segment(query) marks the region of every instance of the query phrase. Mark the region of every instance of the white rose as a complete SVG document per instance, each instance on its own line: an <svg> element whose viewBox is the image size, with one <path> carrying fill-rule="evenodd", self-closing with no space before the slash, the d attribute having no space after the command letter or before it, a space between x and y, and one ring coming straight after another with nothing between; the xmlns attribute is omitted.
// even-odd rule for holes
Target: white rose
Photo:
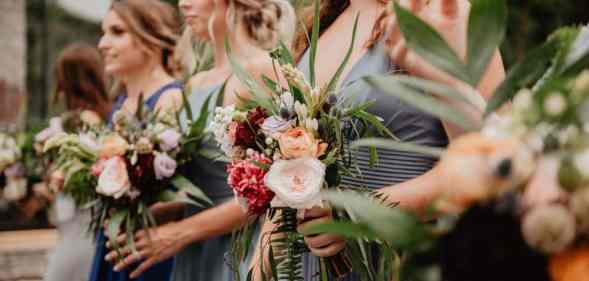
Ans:
<svg viewBox="0 0 589 281"><path fill-rule="evenodd" d="M18 201L24 198L27 194L27 179L25 178L9 178L6 185L4 189L3 195L6 200L11 201Z"/></svg>
<svg viewBox="0 0 589 281"><path fill-rule="evenodd" d="M98 184L96 190L97 193L107 196L110 196L118 199L124 195L131 188L131 184L128 177L127 168L125 163L122 157L115 156L105 161L104 164L103 169L98 179Z"/></svg>
<svg viewBox="0 0 589 281"><path fill-rule="evenodd" d="M321 206L321 189L324 183L325 171L326 167L322 162L317 159L309 157L305 157L292 160L280 160L273 163L265 178L265 185L276 194L276 198L290 208L299 209L308 209L317 206Z"/></svg>

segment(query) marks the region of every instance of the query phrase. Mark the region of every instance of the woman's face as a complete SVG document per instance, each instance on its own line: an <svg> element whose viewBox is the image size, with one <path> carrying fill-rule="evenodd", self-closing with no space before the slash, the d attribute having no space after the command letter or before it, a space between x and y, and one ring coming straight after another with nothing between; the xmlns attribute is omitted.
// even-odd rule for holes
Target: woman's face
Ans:
<svg viewBox="0 0 589 281"><path fill-rule="evenodd" d="M145 48L138 43L134 36L129 31L127 24L119 17L117 13L111 10L106 16L102 23L102 27L103 35L99 42L98 47L104 58L105 72L110 75L119 76L135 71L147 65L148 57Z"/></svg>
<svg viewBox="0 0 589 281"><path fill-rule="evenodd" d="M215 0L179 0L179 6L180 10L184 17L187 26L190 27L193 34L196 37L203 40L210 40L209 29L209 22L212 16L215 9Z"/></svg>

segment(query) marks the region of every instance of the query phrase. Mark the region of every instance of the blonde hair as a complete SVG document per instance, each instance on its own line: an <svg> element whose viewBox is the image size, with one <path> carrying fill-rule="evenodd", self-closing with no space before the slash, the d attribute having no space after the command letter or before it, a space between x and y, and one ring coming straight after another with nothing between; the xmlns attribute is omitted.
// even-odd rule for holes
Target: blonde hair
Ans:
<svg viewBox="0 0 589 281"><path fill-rule="evenodd" d="M228 14L227 18L229 27L235 26L238 21L242 23L248 36L255 44L264 49L270 49L276 46L279 40L285 41L289 45L295 31L295 22L296 16L293 8L289 1L285 0L227 0L229 5Z"/></svg>
<svg viewBox="0 0 589 281"><path fill-rule="evenodd" d="M170 75L177 76L180 64L174 60L174 50L180 35L180 30L181 26L178 15L174 7L167 3L157 0L114 0L111 5L111 10L115 12L127 25L130 33L134 35L141 44L145 46L149 50L155 52L161 52L162 58L162 65Z"/></svg>

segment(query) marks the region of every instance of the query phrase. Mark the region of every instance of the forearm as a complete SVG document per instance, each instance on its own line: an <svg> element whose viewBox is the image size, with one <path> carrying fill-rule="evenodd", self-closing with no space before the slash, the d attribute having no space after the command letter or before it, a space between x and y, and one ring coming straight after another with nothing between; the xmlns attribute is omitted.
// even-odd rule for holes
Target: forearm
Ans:
<svg viewBox="0 0 589 281"><path fill-rule="evenodd" d="M261 233L257 242L254 254L252 261L250 265L250 269L253 270L253 279L254 281L270 279L271 274L270 270L269 254L271 235L272 231L278 226L266 218L263 225ZM266 278L262 277L265 275Z"/></svg>
<svg viewBox="0 0 589 281"><path fill-rule="evenodd" d="M206 240L217 236L229 233L248 222L248 216L234 200L232 200L218 206L202 211L178 222L186 232L185 239L187 239L187 243L189 243Z"/></svg>
<svg viewBox="0 0 589 281"><path fill-rule="evenodd" d="M398 203L401 208L418 213L422 213L441 195L442 191L440 174L437 172L436 167L428 172L416 178L402 183L386 187L379 190L380 193L386 196L387 200L392 203Z"/></svg>

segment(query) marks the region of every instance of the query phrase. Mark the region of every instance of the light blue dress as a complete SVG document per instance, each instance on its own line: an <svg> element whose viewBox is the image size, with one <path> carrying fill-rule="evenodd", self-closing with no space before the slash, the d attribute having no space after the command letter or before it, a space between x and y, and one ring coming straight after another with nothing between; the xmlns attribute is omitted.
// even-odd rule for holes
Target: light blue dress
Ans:
<svg viewBox="0 0 589 281"><path fill-rule="evenodd" d="M172 277L172 281L224 281L235 280L233 271L230 266L231 260L230 254L231 246L231 233L203 241L192 243L177 255ZM190 173L190 179L203 190L216 206L234 199L233 191L228 185L226 167L228 163L199 156L189 165ZM212 94L209 105L211 115L209 121L212 117L217 97L220 91L221 85L194 90L189 97L189 102L195 118L200 111L207 97ZM246 262L241 264L239 269L240 275L240 280L246 281L250 255ZM206 209L193 206L186 206L185 217L190 217ZM221 153L215 142L211 140L202 145L206 148ZM180 117L184 127L188 125L185 113ZM257 241L257 230L252 241ZM253 253L253 249L249 252Z"/></svg>
<svg viewBox="0 0 589 281"><path fill-rule="evenodd" d="M376 101L367 111L384 119L384 125L396 136L402 141L436 147L443 147L447 145L448 141L444 128L439 120L415 108L404 103L396 97L389 96L370 87L361 78L366 76L391 73L401 71L391 60L385 49L385 38L381 38L363 57L359 59L342 82L342 91L340 98L350 97L355 102ZM419 154L385 149L377 149L378 155L378 163L374 166L370 165L370 151L366 148L355 150L348 150L350 159L360 173L356 176L342 176L342 186L347 186L377 189L403 182L421 175L431 169L436 164L436 159ZM319 259L307 253L304 259L304 281L319 280ZM298 68L309 77L309 54L308 49L298 64ZM348 142L358 138L348 124L344 124L346 138ZM361 280L354 273L341 280Z"/></svg>

